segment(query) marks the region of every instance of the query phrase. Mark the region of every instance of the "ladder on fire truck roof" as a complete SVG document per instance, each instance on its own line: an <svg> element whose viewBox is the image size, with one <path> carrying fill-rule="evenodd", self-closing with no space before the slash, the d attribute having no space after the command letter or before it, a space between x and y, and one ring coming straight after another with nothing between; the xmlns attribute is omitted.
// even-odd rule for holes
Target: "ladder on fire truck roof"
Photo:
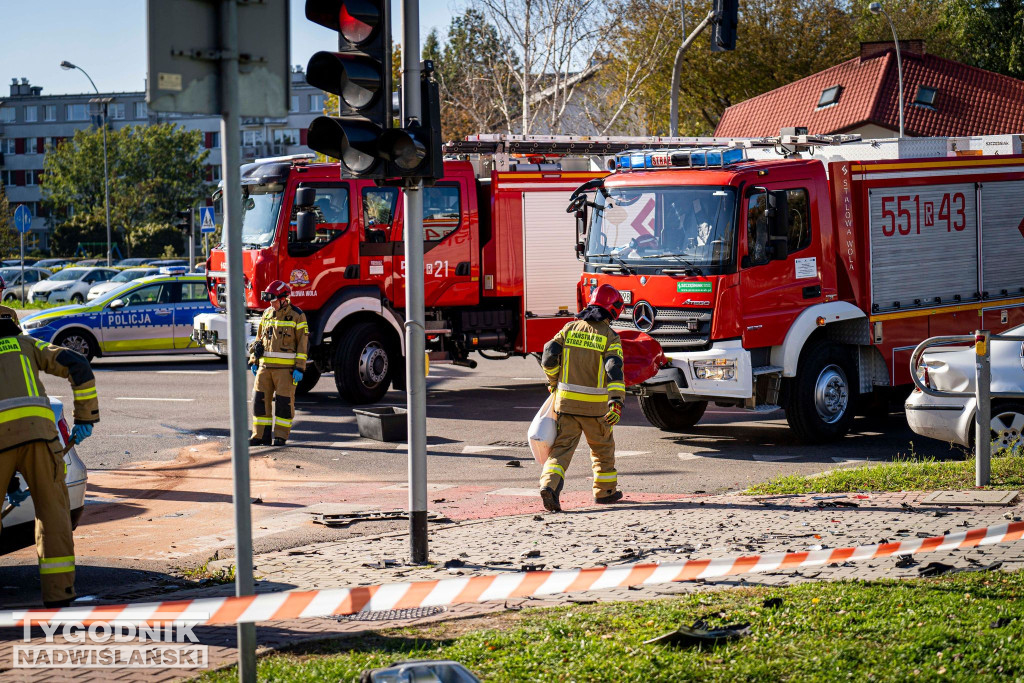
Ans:
<svg viewBox="0 0 1024 683"><path fill-rule="evenodd" d="M809 135L798 129L796 135L784 129L780 135L755 138L599 136L482 134L446 143L443 150L449 158L491 158L496 170L510 170L523 156L551 157L550 162L568 158L602 158L601 167L610 169L609 161L614 155L629 151L723 149L743 149L747 159L781 158L794 155L826 161L862 161L891 159L936 158L964 155L985 155L1022 154L1024 150L1024 134L952 137L863 139L857 134Z"/></svg>

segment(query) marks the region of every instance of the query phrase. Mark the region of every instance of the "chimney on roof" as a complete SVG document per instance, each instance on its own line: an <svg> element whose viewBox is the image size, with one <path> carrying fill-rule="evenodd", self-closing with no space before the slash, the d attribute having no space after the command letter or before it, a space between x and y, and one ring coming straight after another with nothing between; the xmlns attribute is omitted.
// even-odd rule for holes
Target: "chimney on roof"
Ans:
<svg viewBox="0 0 1024 683"><path fill-rule="evenodd" d="M884 41L860 42L860 59L862 62L876 57L882 56L886 53L895 50L895 46L893 41ZM926 54L924 40L919 39L899 40L901 57L913 57L920 58Z"/></svg>

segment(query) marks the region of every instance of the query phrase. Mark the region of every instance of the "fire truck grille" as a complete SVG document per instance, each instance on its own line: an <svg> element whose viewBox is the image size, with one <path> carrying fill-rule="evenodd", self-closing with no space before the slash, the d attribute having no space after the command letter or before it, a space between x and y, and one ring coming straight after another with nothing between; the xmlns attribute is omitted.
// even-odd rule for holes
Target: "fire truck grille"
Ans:
<svg viewBox="0 0 1024 683"><path fill-rule="evenodd" d="M655 308L654 327L646 333L659 342L665 350L680 350L707 347L710 340L712 317L712 311L707 309L681 308ZM633 320L633 306L627 306L619 317L611 326L617 330L634 330L638 329Z"/></svg>

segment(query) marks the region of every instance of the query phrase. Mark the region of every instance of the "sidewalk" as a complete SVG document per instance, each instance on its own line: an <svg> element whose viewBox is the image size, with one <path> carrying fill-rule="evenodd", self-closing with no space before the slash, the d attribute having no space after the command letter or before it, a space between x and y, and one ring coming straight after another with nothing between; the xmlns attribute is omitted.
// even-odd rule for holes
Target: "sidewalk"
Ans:
<svg viewBox="0 0 1024 683"><path fill-rule="evenodd" d="M407 566L408 537L403 533L317 544L255 557L260 592L375 584L518 571L525 565L552 570L640 562L676 562L693 559L853 546L942 534L964 528L996 525L1024 515L1024 504L1017 502L1008 507L969 507L921 506L925 493L873 494L866 499L849 496L787 496L783 497L695 496L621 504L607 508L578 507L559 514L543 514L537 498L522 498L523 515L430 526L430 566ZM542 599L520 599L458 606L428 618L395 620L311 619L257 626L260 647L275 647L304 639L483 614L512 607L553 605L576 601L645 600L714 587L745 585L784 585L803 581L916 577L918 567L897 568L894 558L809 569L750 575L714 581L601 590ZM972 549L930 553L917 557L921 564L937 561L965 568L982 568L1001 561L1004 572L1024 568L1024 544L1013 543ZM122 672L77 669L61 675L60 680L173 680L186 672L126 671ZM203 628L195 631L209 645L212 667L234 662L234 628ZM21 638L21 630L1 630L0 667L11 667L11 644ZM231 585L166 595L161 600L232 594ZM37 670L7 670L0 680L42 680ZM859 507L832 507L836 500Z"/></svg>

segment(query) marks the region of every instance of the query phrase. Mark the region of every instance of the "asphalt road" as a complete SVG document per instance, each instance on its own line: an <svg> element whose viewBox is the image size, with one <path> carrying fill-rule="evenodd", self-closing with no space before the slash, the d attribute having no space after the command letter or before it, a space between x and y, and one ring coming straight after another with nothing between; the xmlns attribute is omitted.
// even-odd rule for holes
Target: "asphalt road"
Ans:
<svg viewBox="0 0 1024 683"><path fill-rule="evenodd" d="M197 566L210 558L231 555L233 542L227 363L205 356L101 359L94 362L101 404L101 423L78 451L91 472L86 512L76 534L80 594L139 583L160 584L171 569ZM888 461L911 452L943 458L957 456L948 445L914 436L898 412L885 419L857 418L851 436L828 446L805 446L794 440L781 413L755 414L712 406L692 434L667 434L648 425L632 399L616 432L620 488L636 497L736 490L783 474L819 472L866 461ZM407 459L404 447L360 438L352 408L339 402L331 374L323 377L314 391L298 400L295 427L287 448L253 448L251 463L255 546L262 552L355 534L404 529L404 522L361 523L340 531L311 523L311 512L344 513L404 508ZM547 395L536 360L481 361L477 370L434 365L428 380L428 468L432 507L453 518L494 516L525 511L524 505L534 505L538 470L525 443L528 424ZM25 599L25 588L36 585L34 551L27 549L1 558L0 605ZM589 497L590 467L583 449L567 473L566 495L581 504ZM43 381L49 394L70 400L67 381L46 376ZM392 391L381 404L404 405L404 394Z"/></svg>

